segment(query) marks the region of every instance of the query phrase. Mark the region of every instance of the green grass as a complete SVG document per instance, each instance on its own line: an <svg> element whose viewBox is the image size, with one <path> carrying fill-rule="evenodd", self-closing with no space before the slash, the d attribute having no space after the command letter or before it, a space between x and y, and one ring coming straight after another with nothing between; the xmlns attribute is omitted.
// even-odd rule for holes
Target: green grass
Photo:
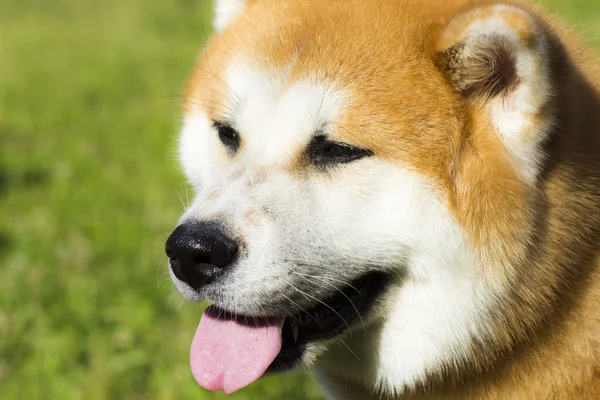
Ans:
<svg viewBox="0 0 600 400"><path fill-rule="evenodd" d="M194 383L188 365L188 348L202 309L183 303L166 282L166 265L162 250L166 234L175 225L187 193L175 160L174 141L179 125L179 92L210 29L209 0L2 0L0 10L0 399L319 399L319 395L308 376L301 374L266 379L230 397L205 392ZM551 4L594 43L600 45L600 4L597 0L555 1Z"/></svg>

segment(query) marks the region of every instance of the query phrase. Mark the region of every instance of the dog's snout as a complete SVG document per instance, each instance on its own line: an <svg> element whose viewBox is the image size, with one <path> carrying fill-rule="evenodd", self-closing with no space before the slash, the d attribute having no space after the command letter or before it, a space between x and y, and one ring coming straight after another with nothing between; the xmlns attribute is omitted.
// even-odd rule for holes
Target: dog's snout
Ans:
<svg viewBox="0 0 600 400"><path fill-rule="evenodd" d="M197 289L201 286L210 283L227 269L233 262L239 249L236 241L226 235L218 222L211 222L187 223L178 226L167 240L165 249L173 272L178 279Z"/></svg>

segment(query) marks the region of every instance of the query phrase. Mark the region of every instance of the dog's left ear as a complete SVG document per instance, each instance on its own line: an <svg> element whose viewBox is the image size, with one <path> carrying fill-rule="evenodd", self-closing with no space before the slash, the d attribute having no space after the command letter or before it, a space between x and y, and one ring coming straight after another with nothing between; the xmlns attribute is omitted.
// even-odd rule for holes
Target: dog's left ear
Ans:
<svg viewBox="0 0 600 400"><path fill-rule="evenodd" d="M435 63L450 83L465 100L468 106L485 115L484 119L489 121L509 152L515 157L519 171L524 178L534 179L539 171L543 157L540 144L546 137L552 123L552 113L549 106L552 100L553 82L552 59L557 56L551 51L552 41L548 32L529 12L513 6L498 5L472 9L456 17L443 29L435 45Z"/></svg>
<svg viewBox="0 0 600 400"><path fill-rule="evenodd" d="M213 23L216 30L221 31L225 28L239 16L247 7L252 0L214 0L214 10L215 14Z"/></svg>

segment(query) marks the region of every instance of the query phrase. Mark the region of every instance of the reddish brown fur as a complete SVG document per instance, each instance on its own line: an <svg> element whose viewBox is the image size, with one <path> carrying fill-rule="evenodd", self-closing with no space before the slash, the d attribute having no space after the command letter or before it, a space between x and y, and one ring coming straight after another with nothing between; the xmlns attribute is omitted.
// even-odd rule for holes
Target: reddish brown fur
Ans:
<svg viewBox="0 0 600 400"><path fill-rule="evenodd" d="M534 186L523 181L512 166L508 152L492 128L479 93L468 97L436 67L435 59L443 50L460 41L463 23L453 24L454 33L445 31L448 24L468 10L495 2L487 0L435 0L389 1L382 0L312 1L255 0L242 17L210 43L187 89L186 112L201 106L213 119L223 118L223 106L228 93L221 79L223 68L240 53L256 58L249 61L283 70L296 53L288 83L315 76L351 93L352 103L333 131L336 138L374 150L378 157L410 167L429 179L468 234L482 261L482 278L494 285L507 285L510 292L493 313L494 335L484 343L475 343L470 359L459 367L450 364L443 372L436 370L415 394L417 399L428 393L432 398L513 399L600 399L600 102L598 96L600 74L579 43L542 11L520 2L506 1L531 11L550 39L555 96L539 116L540 122L553 112L560 128L545 147L549 156L539 181ZM522 17L505 16L523 39L531 34L531 26ZM272 46L274 31L280 41L278 46ZM355 388L360 393L370 393L372 388ZM353 385L340 380L346 388Z"/></svg>

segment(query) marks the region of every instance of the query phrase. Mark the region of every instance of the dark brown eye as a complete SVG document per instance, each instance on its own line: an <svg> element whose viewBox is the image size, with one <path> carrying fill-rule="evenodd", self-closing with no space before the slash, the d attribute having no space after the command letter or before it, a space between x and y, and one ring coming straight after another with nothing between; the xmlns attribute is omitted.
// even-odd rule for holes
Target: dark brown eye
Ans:
<svg viewBox="0 0 600 400"><path fill-rule="evenodd" d="M235 153L239 148L241 140L239 133L232 127L229 124L221 122L214 122L213 126L217 129L220 141L230 150Z"/></svg>
<svg viewBox="0 0 600 400"><path fill-rule="evenodd" d="M362 158L372 156L373 152L370 150L343 143L328 140L326 136L320 135L314 137L311 141L307 149L307 154L312 163L318 166L326 166L353 162Z"/></svg>

